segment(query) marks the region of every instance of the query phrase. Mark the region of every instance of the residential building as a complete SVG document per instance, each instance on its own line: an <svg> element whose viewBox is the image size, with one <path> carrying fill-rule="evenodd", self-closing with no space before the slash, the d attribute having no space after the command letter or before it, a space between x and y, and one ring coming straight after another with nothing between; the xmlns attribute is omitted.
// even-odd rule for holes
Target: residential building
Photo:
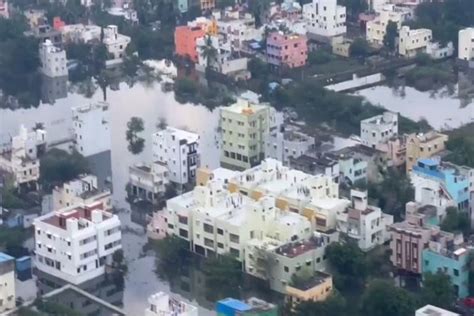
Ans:
<svg viewBox="0 0 474 316"><path fill-rule="evenodd" d="M168 169L168 176L170 181L180 185L195 184L196 171L200 163L200 136L195 133L171 127L166 128L153 134L153 160L164 166Z"/></svg>
<svg viewBox="0 0 474 316"><path fill-rule="evenodd" d="M308 153L295 158L291 155L289 161L290 161L289 165L290 167L308 174L315 175L321 174L330 177L334 182L338 183L340 175L340 167L339 162L336 158L329 154L323 155L315 155ZM275 158L279 160L281 159Z"/></svg>
<svg viewBox="0 0 474 316"><path fill-rule="evenodd" d="M342 154L338 156L338 161L340 177L339 180L341 183L345 183L349 185L352 185L356 183L361 181L363 182L367 182L367 172L368 166L368 162L351 154Z"/></svg>
<svg viewBox="0 0 474 316"><path fill-rule="evenodd" d="M294 284L286 286L286 295L285 300L291 307L293 309L302 302L313 301L313 302L324 301L332 294L333 290L333 285L332 276L329 274L317 271L311 278L299 280Z"/></svg>
<svg viewBox="0 0 474 316"><path fill-rule="evenodd" d="M202 12L209 11L215 8L216 4L216 0L200 0L200 4L201 10Z"/></svg>
<svg viewBox="0 0 474 316"><path fill-rule="evenodd" d="M57 16L53 18L53 29L58 30L56 31L61 31L66 24L61 18Z"/></svg>
<svg viewBox="0 0 474 316"><path fill-rule="evenodd" d="M113 16L121 17L122 18L130 23L135 24L139 22L137 11L131 8L128 4L124 4L123 6L119 7L112 7L108 9L107 8L107 13Z"/></svg>
<svg viewBox="0 0 474 316"><path fill-rule="evenodd" d="M62 41L62 37L61 32L58 31L54 29L49 25L45 23L42 19L41 19L37 21L40 21L38 25L34 27L29 31L25 31L27 32L23 33L27 36L31 36L36 38L41 43L42 43L48 40L55 46L58 47L62 47L63 42Z"/></svg>
<svg viewBox="0 0 474 316"><path fill-rule="evenodd" d="M267 38L266 55L268 63L276 67L296 68L304 66L306 63L308 54L307 39L305 35L291 34L284 34L282 31L270 33Z"/></svg>
<svg viewBox="0 0 474 316"><path fill-rule="evenodd" d="M165 238L168 236L167 231L167 219L164 211L154 211L151 216L147 217L148 224L147 225L147 237L150 239L156 240L160 240Z"/></svg>
<svg viewBox="0 0 474 316"><path fill-rule="evenodd" d="M145 311L145 316L198 316L198 309L194 306L183 301L177 298L170 297L169 295L163 292L159 292L152 295L148 298L148 307Z"/></svg>
<svg viewBox="0 0 474 316"><path fill-rule="evenodd" d="M391 138L398 134L398 113L397 113L387 111L382 114L366 119L362 120L360 124L361 134L360 138L362 144L369 147L376 148L380 144L387 142Z"/></svg>
<svg viewBox="0 0 474 316"><path fill-rule="evenodd" d="M110 150L111 142L110 122L109 118L110 114L108 103L103 102L90 103L92 104L72 108L72 117L75 149L81 154L86 157L95 155Z"/></svg>
<svg viewBox="0 0 474 316"><path fill-rule="evenodd" d="M206 19L202 20L198 20L191 22L184 26L177 26L175 30L174 36L175 46L175 53L179 56L183 58L188 58L195 63L199 62L198 61L198 53L196 45L196 41L197 39L205 36L208 30L208 26L211 22Z"/></svg>
<svg viewBox="0 0 474 316"><path fill-rule="evenodd" d="M133 197L137 199L154 203L158 203L163 198L166 191L166 187L169 183L169 172L166 164L155 162L151 164L135 164L129 168L129 194Z"/></svg>
<svg viewBox="0 0 474 316"><path fill-rule="evenodd" d="M439 159L431 158L419 159L417 165L413 167L412 171L410 174L411 181L415 190L415 201L444 208L451 206L457 207L460 211L467 211L469 206L469 201L470 197L469 190L469 179L458 166L448 163L443 162Z"/></svg>
<svg viewBox="0 0 474 316"><path fill-rule="evenodd" d="M290 161L290 158L295 159L305 154L314 147L315 142L314 138L294 128L282 126L280 128L274 130L267 136L265 152L266 158L272 158L281 161L285 165L289 165Z"/></svg>
<svg viewBox="0 0 474 316"><path fill-rule="evenodd" d="M76 285L104 274L106 265L111 263L113 253L121 248L121 238L120 221L118 216L105 211L102 202L89 205L76 205L55 211L37 218L34 222L35 230L35 239L36 267L41 271L58 277L66 281Z"/></svg>
<svg viewBox="0 0 474 316"><path fill-rule="evenodd" d="M448 275L453 286L457 297L462 298L469 296L469 259L472 248L468 248L464 243L462 234L458 235L442 231L438 231L436 234L432 234L427 248L423 250L423 274L430 272L434 274L440 271Z"/></svg>
<svg viewBox="0 0 474 316"><path fill-rule="evenodd" d="M398 47L398 51L401 56L411 58L415 57L418 53L427 53L427 48L430 44L432 40L432 30L423 28L419 29L412 29L408 26L402 26L399 32Z"/></svg>
<svg viewBox="0 0 474 316"><path fill-rule="evenodd" d="M98 180L95 175L88 174L84 174L73 180L66 182L61 186L57 186L52 190L53 209L56 210L76 205L84 204L85 205L93 204L100 201L105 211L112 210L111 193L109 189L99 189Z"/></svg>
<svg viewBox="0 0 474 316"><path fill-rule="evenodd" d="M127 47L131 40L132 39L128 36L123 35L118 32L118 27L115 25L109 25L104 28L104 35L103 42L105 45L110 56L113 61L121 61L125 55L125 51Z"/></svg>
<svg viewBox="0 0 474 316"><path fill-rule="evenodd" d="M448 135L433 131L429 131L431 132L417 134L413 133L408 135L406 141L406 170L408 174L416 164L419 159L428 158L436 155L440 155L446 148L446 143L448 139Z"/></svg>
<svg viewBox="0 0 474 316"><path fill-rule="evenodd" d="M15 258L12 257L4 253L0 252L0 304L0 313L3 313L7 311L16 307L15 276Z"/></svg>
<svg viewBox="0 0 474 316"><path fill-rule="evenodd" d="M39 53L41 64L41 70L43 74L49 77L63 77L68 76L67 61L66 54L65 50L54 46L50 40L46 40L40 44Z"/></svg>
<svg viewBox="0 0 474 316"><path fill-rule="evenodd" d="M2 17L8 19L9 17L9 4L7 0L0 0L0 17Z"/></svg>
<svg viewBox="0 0 474 316"><path fill-rule="evenodd" d="M377 246L382 244L390 239L390 235L387 231L387 226L393 224L393 216L383 213L380 208L368 205L368 196L367 191L363 191L351 190L351 205L337 215L337 230L345 234L350 238L356 241L360 249L365 252L370 250Z"/></svg>
<svg viewBox="0 0 474 316"><path fill-rule="evenodd" d="M241 301L233 298L228 298L221 300L216 303L216 310L217 316L232 316L236 315L243 316L278 316L278 307L275 305L254 297L252 297L245 301Z"/></svg>
<svg viewBox="0 0 474 316"><path fill-rule="evenodd" d="M270 133L276 129L276 111L267 104L258 104L240 98L233 105L219 108L220 118L219 124L221 129L222 137L221 165L226 168L243 170L258 165L265 157L265 141Z"/></svg>
<svg viewBox="0 0 474 316"><path fill-rule="evenodd" d="M40 162L39 158L46 150L46 132L42 129L37 129L30 132L28 130L25 126L21 125L19 130L19 134L13 137L10 142L9 142L0 148L0 169L9 174L12 178L14 186L21 189L37 189L37 185L40 175Z"/></svg>
<svg viewBox="0 0 474 316"><path fill-rule="evenodd" d="M398 6L391 4L389 4L384 6L377 17L373 20L367 21L366 32L366 37L368 42L378 46L383 46L383 40L386 33L386 29L390 21L397 24L397 28L399 31L403 23L411 19L414 15L413 10L406 7Z"/></svg>
<svg viewBox="0 0 474 316"><path fill-rule="evenodd" d="M61 33L64 41L66 43L74 42L72 43L88 43L100 40L101 32L102 34L102 29L100 26L96 25L72 24L68 25L64 25L61 29Z"/></svg>
<svg viewBox="0 0 474 316"><path fill-rule="evenodd" d="M303 5L303 16L307 23L308 37L326 38L346 34L346 8L337 4L337 0L312 0L312 2Z"/></svg>
<svg viewBox="0 0 474 316"><path fill-rule="evenodd" d="M352 44L353 41L341 35L342 36L337 36L332 38L331 44L332 48L332 53L339 56L346 57L350 57L350 48Z"/></svg>
<svg viewBox="0 0 474 316"><path fill-rule="evenodd" d="M447 46L442 46L440 42L430 42L426 49L426 53L433 59L437 60L453 56L455 50L454 47L453 42L449 42L445 45Z"/></svg>
<svg viewBox="0 0 474 316"><path fill-rule="evenodd" d="M24 15L28 23L30 29L33 29L43 23L46 13L44 10L36 9L31 9L23 11L23 15Z"/></svg>
<svg viewBox="0 0 474 316"><path fill-rule="evenodd" d="M386 156L389 161L389 165L395 167L399 167L405 164L406 160L406 152L407 142L406 144L407 139L406 135L398 135L389 139L385 142L377 145L375 148L385 153Z"/></svg>
<svg viewBox="0 0 474 316"><path fill-rule="evenodd" d="M467 62L471 62L474 61L474 27L468 27L470 28L461 29L459 32L458 49L458 58L463 61Z"/></svg>
<svg viewBox="0 0 474 316"><path fill-rule="evenodd" d="M250 79L251 75L248 69L248 58L239 56L240 55L234 53L231 42L223 39L216 35L206 35L208 36L198 38L196 41L196 48L198 55L198 62L196 66L196 69L204 73L208 70L212 70L223 75L239 80L239 79L244 80ZM209 55L208 57L205 53L205 46L211 45L216 53L208 62Z"/></svg>
<svg viewBox="0 0 474 316"><path fill-rule="evenodd" d="M416 310L415 315L416 316L460 316L460 314L449 311L432 305L425 305L425 306Z"/></svg>

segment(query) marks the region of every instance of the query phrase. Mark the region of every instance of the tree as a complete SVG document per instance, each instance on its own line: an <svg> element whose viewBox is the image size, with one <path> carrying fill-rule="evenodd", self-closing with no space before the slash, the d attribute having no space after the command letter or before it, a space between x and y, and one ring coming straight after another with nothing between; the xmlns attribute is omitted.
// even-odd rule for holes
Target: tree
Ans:
<svg viewBox="0 0 474 316"><path fill-rule="evenodd" d="M364 58L368 56L370 52L370 48L369 44L366 39L362 38L356 38L352 43L349 49L351 58L352 57L359 57Z"/></svg>
<svg viewBox="0 0 474 316"><path fill-rule="evenodd" d="M405 290L394 286L393 282L382 280L375 280L369 284L369 285L362 297L361 304L361 314L365 316L400 316L413 315L415 311L415 301L412 295Z"/></svg>
<svg viewBox="0 0 474 316"><path fill-rule="evenodd" d="M355 21L357 21L358 18L360 13L365 12L368 8L368 2L364 0L342 0L340 4L346 7L350 20Z"/></svg>
<svg viewBox="0 0 474 316"><path fill-rule="evenodd" d="M236 260L234 256L228 255L220 255L219 257L207 258L203 266L203 271L206 276L206 288L209 298L214 300L226 297L234 297L238 295L243 281L241 264Z"/></svg>
<svg viewBox="0 0 474 316"><path fill-rule="evenodd" d="M144 148L145 140L141 137L137 135L144 131L144 124L143 119L136 117L132 117L127 124L126 138L129 143L128 150L132 153L136 155L142 152Z"/></svg>
<svg viewBox="0 0 474 316"><path fill-rule="evenodd" d="M435 305L439 307L448 309L452 307L455 302L456 298L454 288L452 284L448 275L441 272L435 274L431 273L425 273L423 280L423 287L421 293L421 299L424 304L430 304Z"/></svg>
<svg viewBox="0 0 474 316"><path fill-rule="evenodd" d="M367 267L365 258L363 253L355 242L349 241L345 243L333 243L326 247L326 256L331 266L335 271L335 278L336 286L342 290L362 286L367 276Z"/></svg>
<svg viewBox="0 0 474 316"><path fill-rule="evenodd" d="M163 279L169 280L180 273L181 270L186 268L189 263L190 255L188 247L186 242L178 237L174 236L169 236L161 240L154 241L152 245L157 254L156 267L156 271L159 277Z"/></svg>
<svg viewBox="0 0 474 316"><path fill-rule="evenodd" d="M53 148L40 158L40 182L46 190L52 189L56 185L60 185L63 183L74 179L81 174L89 172L89 163L81 154L74 150L71 154L63 150Z"/></svg>
<svg viewBox="0 0 474 316"><path fill-rule="evenodd" d="M396 42L395 42L398 35L398 25L397 23L390 20L387 25L386 28L386 34L384 35L383 42L384 45L389 51L394 52L396 47Z"/></svg>
<svg viewBox="0 0 474 316"><path fill-rule="evenodd" d="M440 226L442 230L450 232L457 233L462 232L465 236L469 235L470 229L470 224L469 217L467 212L461 212L455 207L446 207L446 216L442 222Z"/></svg>
<svg viewBox="0 0 474 316"><path fill-rule="evenodd" d="M347 306L346 301L340 294L334 293L324 301L320 302L308 301L304 301L296 305L295 311L293 312L293 316L344 316L353 314L347 312Z"/></svg>
<svg viewBox="0 0 474 316"><path fill-rule="evenodd" d="M217 0L216 3L216 8L220 9L224 9L228 7L233 7L235 4L235 0Z"/></svg>
<svg viewBox="0 0 474 316"><path fill-rule="evenodd" d="M256 27L261 27L259 26L263 25L263 21L265 14L268 10L270 6L271 0L248 0L247 2L249 9L249 10L253 15L255 17L255 21Z"/></svg>
<svg viewBox="0 0 474 316"><path fill-rule="evenodd" d="M200 47L201 53L203 57L206 61L206 74L209 74L211 67L215 64L218 52L217 51L213 44L213 39L214 38L209 35L208 34L205 38L205 45Z"/></svg>

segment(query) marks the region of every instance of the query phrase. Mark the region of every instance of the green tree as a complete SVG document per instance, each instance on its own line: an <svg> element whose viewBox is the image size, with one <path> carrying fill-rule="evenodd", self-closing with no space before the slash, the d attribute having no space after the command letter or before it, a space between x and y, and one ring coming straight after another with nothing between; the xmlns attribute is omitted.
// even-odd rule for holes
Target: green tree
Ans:
<svg viewBox="0 0 474 316"><path fill-rule="evenodd" d="M360 249L355 242L349 241L345 243L333 243L326 247L326 256L335 273L335 279L336 287L342 290L344 290L362 287L365 280L368 274L366 262L364 254Z"/></svg>
<svg viewBox="0 0 474 316"><path fill-rule="evenodd" d="M344 316L353 314L346 311L348 307L345 299L338 293L333 294L324 301L320 302L308 301L304 301L298 304L295 309L292 316Z"/></svg>
<svg viewBox="0 0 474 316"><path fill-rule="evenodd" d="M364 0L343 0L339 3L344 6L345 6L347 11L349 20L353 21L357 21L360 13L361 13L365 12L368 8L368 2Z"/></svg>
<svg viewBox="0 0 474 316"><path fill-rule="evenodd" d="M369 44L366 39L362 38L356 38L351 44L349 49L351 57L359 57L364 58L368 56L370 52L370 48Z"/></svg>
<svg viewBox="0 0 474 316"><path fill-rule="evenodd" d="M218 52L216 48L215 48L213 44L212 37L208 34L205 38L205 45L200 47L201 52L202 56L206 59L206 74L208 75L211 68L216 62L216 60Z"/></svg>
<svg viewBox="0 0 474 316"><path fill-rule="evenodd" d="M253 15L255 17L255 21L256 27L258 27L262 26L264 21L263 22L264 17L270 6L271 0L248 0L247 2L249 9L249 10Z"/></svg>
<svg viewBox="0 0 474 316"><path fill-rule="evenodd" d="M396 22L390 21L389 21L386 27L386 34L384 35L383 42L384 46L391 52L394 52L396 47L396 39L398 35L398 26Z"/></svg>
<svg viewBox="0 0 474 316"><path fill-rule="evenodd" d="M141 137L138 134L144 131L144 124L143 119L136 117L132 117L127 124L126 138L129 144L128 146L128 150L135 155L140 153L144 150L145 140Z"/></svg>
<svg viewBox="0 0 474 316"><path fill-rule="evenodd" d="M428 304L435 305L439 307L448 309L452 307L455 302L456 298L455 292L449 276L441 272L435 274L429 273L424 274L423 283L423 287L421 293L421 299L424 304Z"/></svg>
<svg viewBox="0 0 474 316"><path fill-rule="evenodd" d="M88 162L81 154L74 150L71 154L63 150L53 148L40 158L40 183L42 183L44 189L48 190L52 189L55 185L60 185L65 182L72 180L81 174L89 172L89 166Z"/></svg>
<svg viewBox="0 0 474 316"><path fill-rule="evenodd" d="M169 236L164 239L152 242L152 245L157 254L156 267L156 271L159 277L166 280L169 280L180 273L181 269L185 269L189 263L190 255L189 248L186 242L178 237L174 236Z"/></svg>
<svg viewBox="0 0 474 316"><path fill-rule="evenodd" d="M446 216L442 222L440 228L445 231L456 233L462 233L466 236L468 236L470 231L470 224L469 217L467 212L462 212L457 209L457 207L446 207Z"/></svg>
<svg viewBox="0 0 474 316"><path fill-rule="evenodd" d="M239 295L239 289L241 288L243 279L241 264L236 260L234 256L228 255L222 255L212 258L207 258L205 261L202 269L206 277L206 289L208 298L215 300L227 297L235 297Z"/></svg>
<svg viewBox="0 0 474 316"><path fill-rule="evenodd" d="M365 316L402 316L413 315L415 311L415 301L412 295L405 290L394 286L393 281L375 280L369 284L362 297L361 302L361 314Z"/></svg>

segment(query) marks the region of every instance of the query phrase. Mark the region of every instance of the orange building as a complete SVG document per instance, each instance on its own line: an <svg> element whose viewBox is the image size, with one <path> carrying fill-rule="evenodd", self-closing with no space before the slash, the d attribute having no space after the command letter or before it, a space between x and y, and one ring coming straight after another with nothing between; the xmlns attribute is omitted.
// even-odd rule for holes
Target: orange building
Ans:
<svg viewBox="0 0 474 316"><path fill-rule="evenodd" d="M61 31L62 29L66 24L64 21L62 21L60 17L54 17L53 20L53 28L58 31Z"/></svg>
<svg viewBox="0 0 474 316"><path fill-rule="evenodd" d="M193 62L197 63L198 59L198 53L196 49L196 39L202 37L206 34L205 30L202 27L198 26L193 27L189 26L177 26L175 32L175 53L180 56L184 57L188 56Z"/></svg>

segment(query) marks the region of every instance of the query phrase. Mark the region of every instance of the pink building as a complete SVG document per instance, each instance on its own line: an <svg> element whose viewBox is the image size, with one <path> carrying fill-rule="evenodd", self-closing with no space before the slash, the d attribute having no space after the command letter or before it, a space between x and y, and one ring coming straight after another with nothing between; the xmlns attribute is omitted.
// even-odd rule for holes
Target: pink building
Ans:
<svg viewBox="0 0 474 316"><path fill-rule="evenodd" d="M402 136L397 136L390 139L385 143L380 144L375 148L386 153L387 159L389 159L391 166L398 167L403 165L406 161L406 137Z"/></svg>
<svg viewBox="0 0 474 316"><path fill-rule="evenodd" d="M308 52L307 41L306 36L294 34L284 34L280 32L273 32L267 36L267 47L266 51L267 55L267 62L270 64L278 67L283 66L290 68L302 67L306 64Z"/></svg>
<svg viewBox="0 0 474 316"><path fill-rule="evenodd" d="M9 18L9 13L8 4L7 0L0 0L0 17L7 18Z"/></svg>

